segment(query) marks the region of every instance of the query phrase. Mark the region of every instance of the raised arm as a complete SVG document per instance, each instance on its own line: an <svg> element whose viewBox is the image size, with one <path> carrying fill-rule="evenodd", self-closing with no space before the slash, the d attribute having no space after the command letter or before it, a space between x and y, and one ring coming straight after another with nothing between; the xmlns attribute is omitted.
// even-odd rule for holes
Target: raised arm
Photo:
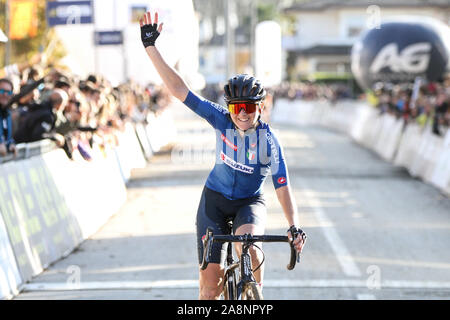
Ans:
<svg viewBox="0 0 450 320"><path fill-rule="evenodd" d="M141 20L140 18L141 38L144 45L146 52L164 83L169 90L171 94L181 101L184 102L189 92L189 89L187 85L175 69L168 65L155 46L155 42L162 30L163 24L162 22L158 27L158 13L156 12L152 23L151 15L148 11Z"/></svg>

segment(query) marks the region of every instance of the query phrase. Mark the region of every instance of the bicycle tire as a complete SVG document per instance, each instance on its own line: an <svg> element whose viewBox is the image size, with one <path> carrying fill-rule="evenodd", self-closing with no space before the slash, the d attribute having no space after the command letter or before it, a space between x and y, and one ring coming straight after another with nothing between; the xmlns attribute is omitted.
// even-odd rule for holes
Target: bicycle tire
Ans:
<svg viewBox="0 0 450 320"><path fill-rule="evenodd" d="M229 270L225 276L225 280L223 292L224 300L236 300L236 274L235 270Z"/></svg>
<svg viewBox="0 0 450 320"><path fill-rule="evenodd" d="M247 283L242 294L242 300L263 300L263 297L261 288L254 282L251 282Z"/></svg>

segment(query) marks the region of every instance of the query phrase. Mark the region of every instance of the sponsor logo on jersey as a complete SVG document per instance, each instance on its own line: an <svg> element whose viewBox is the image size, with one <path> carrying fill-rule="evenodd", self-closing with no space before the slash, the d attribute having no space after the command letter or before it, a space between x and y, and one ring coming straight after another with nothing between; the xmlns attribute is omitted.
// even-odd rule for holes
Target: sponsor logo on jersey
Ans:
<svg viewBox="0 0 450 320"><path fill-rule="evenodd" d="M253 168L242 164L235 161L226 155L222 152L221 152L220 156L222 161L227 165L235 170L236 170L249 174L253 174L254 169Z"/></svg>
<svg viewBox="0 0 450 320"><path fill-rule="evenodd" d="M219 104L215 103L210 103L211 106L218 111L225 115L229 114L229 111L225 108Z"/></svg>
<svg viewBox="0 0 450 320"><path fill-rule="evenodd" d="M275 163L279 163L279 154L276 146L274 142L271 134L269 133L267 133L266 136L267 140L270 145L271 150L273 158L274 158L275 162Z"/></svg>
<svg viewBox="0 0 450 320"><path fill-rule="evenodd" d="M230 147L235 151L237 151L237 146L233 144L230 140L226 138L224 134L221 134L221 139Z"/></svg>
<svg viewBox="0 0 450 320"><path fill-rule="evenodd" d="M277 182L280 184L282 184L286 183L287 179L285 177L282 177L278 178Z"/></svg>

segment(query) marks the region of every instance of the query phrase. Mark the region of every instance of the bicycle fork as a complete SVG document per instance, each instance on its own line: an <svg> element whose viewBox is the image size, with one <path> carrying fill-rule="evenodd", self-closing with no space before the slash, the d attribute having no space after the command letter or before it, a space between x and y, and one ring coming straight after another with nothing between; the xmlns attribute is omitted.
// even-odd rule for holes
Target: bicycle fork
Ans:
<svg viewBox="0 0 450 320"><path fill-rule="evenodd" d="M237 294L239 300L245 288L244 287L247 283L251 282L255 282L256 283L252 270L252 266L251 257L249 253L249 249L250 245L245 245L242 249L243 251L241 256L240 265L240 272L241 278L238 284L237 285Z"/></svg>

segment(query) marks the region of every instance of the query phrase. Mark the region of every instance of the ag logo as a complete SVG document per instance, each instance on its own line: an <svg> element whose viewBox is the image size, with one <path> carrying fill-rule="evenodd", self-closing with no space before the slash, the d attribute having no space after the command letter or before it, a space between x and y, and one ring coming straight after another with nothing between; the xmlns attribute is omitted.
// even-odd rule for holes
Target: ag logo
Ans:
<svg viewBox="0 0 450 320"><path fill-rule="evenodd" d="M407 46L400 52L399 52L397 43L390 43L383 47L377 55L370 68L370 72L376 74L385 67L389 67L394 72L417 73L422 73L427 70L430 60L431 43L425 42L420 42Z"/></svg>

